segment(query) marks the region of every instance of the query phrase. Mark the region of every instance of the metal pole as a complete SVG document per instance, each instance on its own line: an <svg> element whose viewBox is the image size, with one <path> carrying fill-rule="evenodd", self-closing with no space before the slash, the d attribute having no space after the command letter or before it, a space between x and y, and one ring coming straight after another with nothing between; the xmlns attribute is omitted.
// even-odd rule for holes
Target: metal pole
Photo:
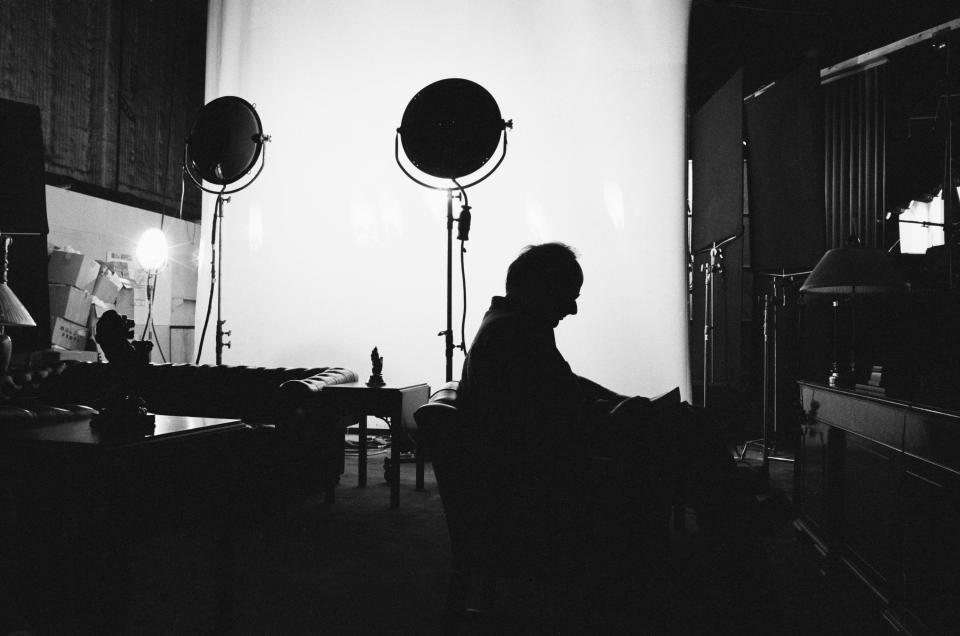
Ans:
<svg viewBox="0 0 960 636"><path fill-rule="evenodd" d="M452 231L454 222L452 208L453 193L451 189L447 189L447 248L446 279L446 327L443 333L445 337L445 382L451 382L453 374L453 352L454 346L453 342L452 319Z"/></svg>
<svg viewBox="0 0 960 636"><path fill-rule="evenodd" d="M769 328L770 294L764 294L763 323L763 377L762 388L763 392L762 405L763 412L762 417L762 459L764 468L768 467L769 459L768 436L768 401L769 353L768 340L769 342Z"/></svg>
<svg viewBox="0 0 960 636"><path fill-rule="evenodd" d="M703 350L702 407L707 408L708 390L708 371L710 344L710 332L711 328L710 319L710 307L712 296L711 292L712 282L712 273L714 262L715 247L712 247L708 261L704 266L705 277L704 298L704 324L703 331L704 339Z"/></svg>

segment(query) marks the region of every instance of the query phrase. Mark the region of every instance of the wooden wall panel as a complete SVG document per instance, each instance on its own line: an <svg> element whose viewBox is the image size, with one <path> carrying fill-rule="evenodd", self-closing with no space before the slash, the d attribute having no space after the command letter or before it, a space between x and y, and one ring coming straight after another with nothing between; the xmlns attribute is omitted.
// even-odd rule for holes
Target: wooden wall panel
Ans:
<svg viewBox="0 0 960 636"><path fill-rule="evenodd" d="M48 182L67 185L81 191L111 197L149 209L175 211L179 203L182 144L197 111L203 105L207 0L11 0L0 3L0 97L38 105L42 113ZM188 188L184 218L199 218L199 193Z"/></svg>

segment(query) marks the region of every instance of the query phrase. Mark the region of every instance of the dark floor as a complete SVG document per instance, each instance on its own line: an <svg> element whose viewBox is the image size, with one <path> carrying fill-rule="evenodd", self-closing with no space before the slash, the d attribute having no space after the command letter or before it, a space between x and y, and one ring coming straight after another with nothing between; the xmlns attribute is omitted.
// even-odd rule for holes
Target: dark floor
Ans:
<svg viewBox="0 0 960 636"><path fill-rule="evenodd" d="M428 466L425 492L414 491L414 465L402 464L401 510L388 510L389 488L382 478L382 454L370 457L370 486L356 488L356 457L350 457L333 506L325 506L319 496L287 509L273 536L242 535L237 558L233 634L436 634L452 632L442 613L449 563L449 545L436 486ZM790 500L793 464L772 461L769 493L759 499L750 520L762 539L756 549L717 560L702 543L692 516L688 514L685 531L671 534L670 554L677 568L665 589L643 595L631 590L588 590L576 585L552 586L530 581L508 582L499 585L495 615L505 621L470 620L455 630L464 633L563 633L716 634L848 634L829 607L830 598L821 588L815 562L806 547L796 542ZM213 631L216 611L212 537L187 530L144 542L133 565L132 606L123 634L199 634ZM56 608L45 608L49 616L13 619L3 628L35 634L71 632L70 625L54 619ZM756 451L743 464L757 465ZM512 622L523 616L523 628Z"/></svg>

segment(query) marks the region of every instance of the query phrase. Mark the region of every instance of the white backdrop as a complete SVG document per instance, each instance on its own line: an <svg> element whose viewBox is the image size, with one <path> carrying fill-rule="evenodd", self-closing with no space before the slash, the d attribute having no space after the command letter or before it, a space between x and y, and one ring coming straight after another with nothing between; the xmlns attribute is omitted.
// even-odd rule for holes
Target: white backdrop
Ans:
<svg viewBox="0 0 960 636"><path fill-rule="evenodd" d="M423 87L442 78L462 77L483 85L496 99L505 119L514 119L506 161L488 180L469 190L474 225L467 247L468 306L466 336L468 345L492 294L501 294L507 265L525 245L556 239L576 247L586 276L578 315L560 323L557 341L574 370L624 393L655 394L679 384L688 398L684 191L684 94L688 0L409 0L210 0L206 100L234 94L254 103L272 140L260 179L225 206L223 312L234 346L223 353L225 364L280 366L344 365L367 377L370 349L379 346L387 381L426 381L437 387L444 379L443 329L445 321L445 197L408 181L393 161L394 134L408 101ZM210 257L201 254L197 326L202 327ZM459 271L454 271L456 341L460 341ZM205 195L203 236L208 237L213 195ZM213 361L213 317L203 353L204 362ZM453 374L458 378L463 356L457 351Z"/></svg>

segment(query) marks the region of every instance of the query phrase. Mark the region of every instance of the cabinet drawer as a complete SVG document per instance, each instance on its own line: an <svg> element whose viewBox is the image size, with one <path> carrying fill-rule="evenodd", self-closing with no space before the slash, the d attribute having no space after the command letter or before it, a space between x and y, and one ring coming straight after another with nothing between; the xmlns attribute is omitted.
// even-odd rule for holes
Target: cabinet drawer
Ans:
<svg viewBox="0 0 960 636"><path fill-rule="evenodd" d="M858 399L844 393L804 386L802 396L804 410L808 416L826 424L866 437L877 443L898 450L903 446L904 409L897 405L866 398Z"/></svg>

